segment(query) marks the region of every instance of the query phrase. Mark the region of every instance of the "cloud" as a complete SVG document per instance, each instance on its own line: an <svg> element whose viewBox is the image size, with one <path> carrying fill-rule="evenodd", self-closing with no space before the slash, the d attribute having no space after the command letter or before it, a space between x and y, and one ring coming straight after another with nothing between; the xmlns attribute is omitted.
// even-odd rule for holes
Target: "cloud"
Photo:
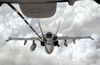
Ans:
<svg viewBox="0 0 100 65"><path fill-rule="evenodd" d="M33 52L30 51L30 46L32 43L32 41L28 41L28 42L24 47L24 41L13 41L5 42L8 37L31 37L36 36L33 32L23 21L20 17L15 14L13 10L10 9L7 5L3 5L0 9L0 47L0 64L5 65L31 65L35 64L40 65L56 65L54 64L61 65L99 65L100 63L100 42L99 38L100 40L99 28L100 30L99 23L100 25L99 20L100 15L99 10L100 12L100 6L94 2L84 1L86 2L76 2L74 6L69 6L68 3L59 3L57 6L57 10L56 14L53 17L41 19L33 19L25 17L35 30L39 33L40 33L39 27L37 21L39 20L41 24L44 33L50 31L54 33L55 33L59 22L61 19L61 22L60 27L58 32L62 34L57 34L60 35L76 36L80 36L91 35L94 39L95 40L88 39L76 40L76 45L74 45L72 41L70 42L68 42L68 47L64 47L63 43L64 43L63 41L59 41L60 47L54 47L54 49L53 53L49 55L45 53L44 47L41 47L39 43L41 42L37 41L36 40L37 46L37 47L35 51ZM16 6L20 12L19 6L17 4Z"/></svg>

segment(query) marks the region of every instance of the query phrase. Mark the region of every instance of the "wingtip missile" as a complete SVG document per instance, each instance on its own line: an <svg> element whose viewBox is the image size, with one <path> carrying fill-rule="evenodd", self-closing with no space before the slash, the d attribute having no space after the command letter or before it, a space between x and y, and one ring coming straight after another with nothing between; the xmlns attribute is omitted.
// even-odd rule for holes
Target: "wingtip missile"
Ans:
<svg viewBox="0 0 100 65"><path fill-rule="evenodd" d="M95 39L90 36L90 39L94 40Z"/></svg>
<svg viewBox="0 0 100 65"><path fill-rule="evenodd" d="M91 35L88 37L93 40L95 39L91 37Z"/></svg>
<svg viewBox="0 0 100 65"><path fill-rule="evenodd" d="M5 41L7 42L11 40L11 37L9 37L8 40Z"/></svg>

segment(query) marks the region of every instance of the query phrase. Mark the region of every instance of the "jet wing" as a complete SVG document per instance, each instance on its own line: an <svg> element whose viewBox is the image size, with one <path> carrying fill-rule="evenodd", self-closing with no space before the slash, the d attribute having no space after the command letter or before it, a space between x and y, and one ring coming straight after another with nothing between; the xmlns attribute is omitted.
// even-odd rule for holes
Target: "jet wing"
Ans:
<svg viewBox="0 0 100 65"><path fill-rule="evenodd" d="M59 40L71 39L85 39L89 38L93 40L94 40L91 36L79 37L74 37L62 36L63 37L58 37Z"/></svg>
<svg viewBox="0 0 100 65"><path fill-rule="evenodd" d="M5 41L7 42L11 40L39 40L39 38L38 37L26 38L13 38L9 37L9 39Z"/></svg>

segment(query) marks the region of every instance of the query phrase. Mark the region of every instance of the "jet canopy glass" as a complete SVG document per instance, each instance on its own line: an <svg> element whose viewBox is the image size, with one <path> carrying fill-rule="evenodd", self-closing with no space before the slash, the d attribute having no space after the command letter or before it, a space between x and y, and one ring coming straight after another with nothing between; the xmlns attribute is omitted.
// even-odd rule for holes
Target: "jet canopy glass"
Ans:
<svg viewBox="0 0 100 65"><path fill-rule="evenodd" d="M47 32L46 34L46 38L52 38L52 33L51 32Z"/></svg>

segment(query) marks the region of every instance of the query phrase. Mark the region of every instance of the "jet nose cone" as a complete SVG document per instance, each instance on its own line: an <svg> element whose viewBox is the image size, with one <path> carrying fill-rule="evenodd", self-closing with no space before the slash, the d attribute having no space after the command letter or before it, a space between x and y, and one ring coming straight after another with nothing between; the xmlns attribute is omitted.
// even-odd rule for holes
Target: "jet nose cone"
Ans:
<svg viewBox="0 0 100 65"><path fill-rule="evenodd" d="M46 52L49 54L53 53L49 50Z"/></svg>
<svg viewBox="0 0 100 65"><path fill-rule="evenodd" d="M45 50L47 54L51 54L53 51L53 46L51 45L45 45Z"/></svg>

